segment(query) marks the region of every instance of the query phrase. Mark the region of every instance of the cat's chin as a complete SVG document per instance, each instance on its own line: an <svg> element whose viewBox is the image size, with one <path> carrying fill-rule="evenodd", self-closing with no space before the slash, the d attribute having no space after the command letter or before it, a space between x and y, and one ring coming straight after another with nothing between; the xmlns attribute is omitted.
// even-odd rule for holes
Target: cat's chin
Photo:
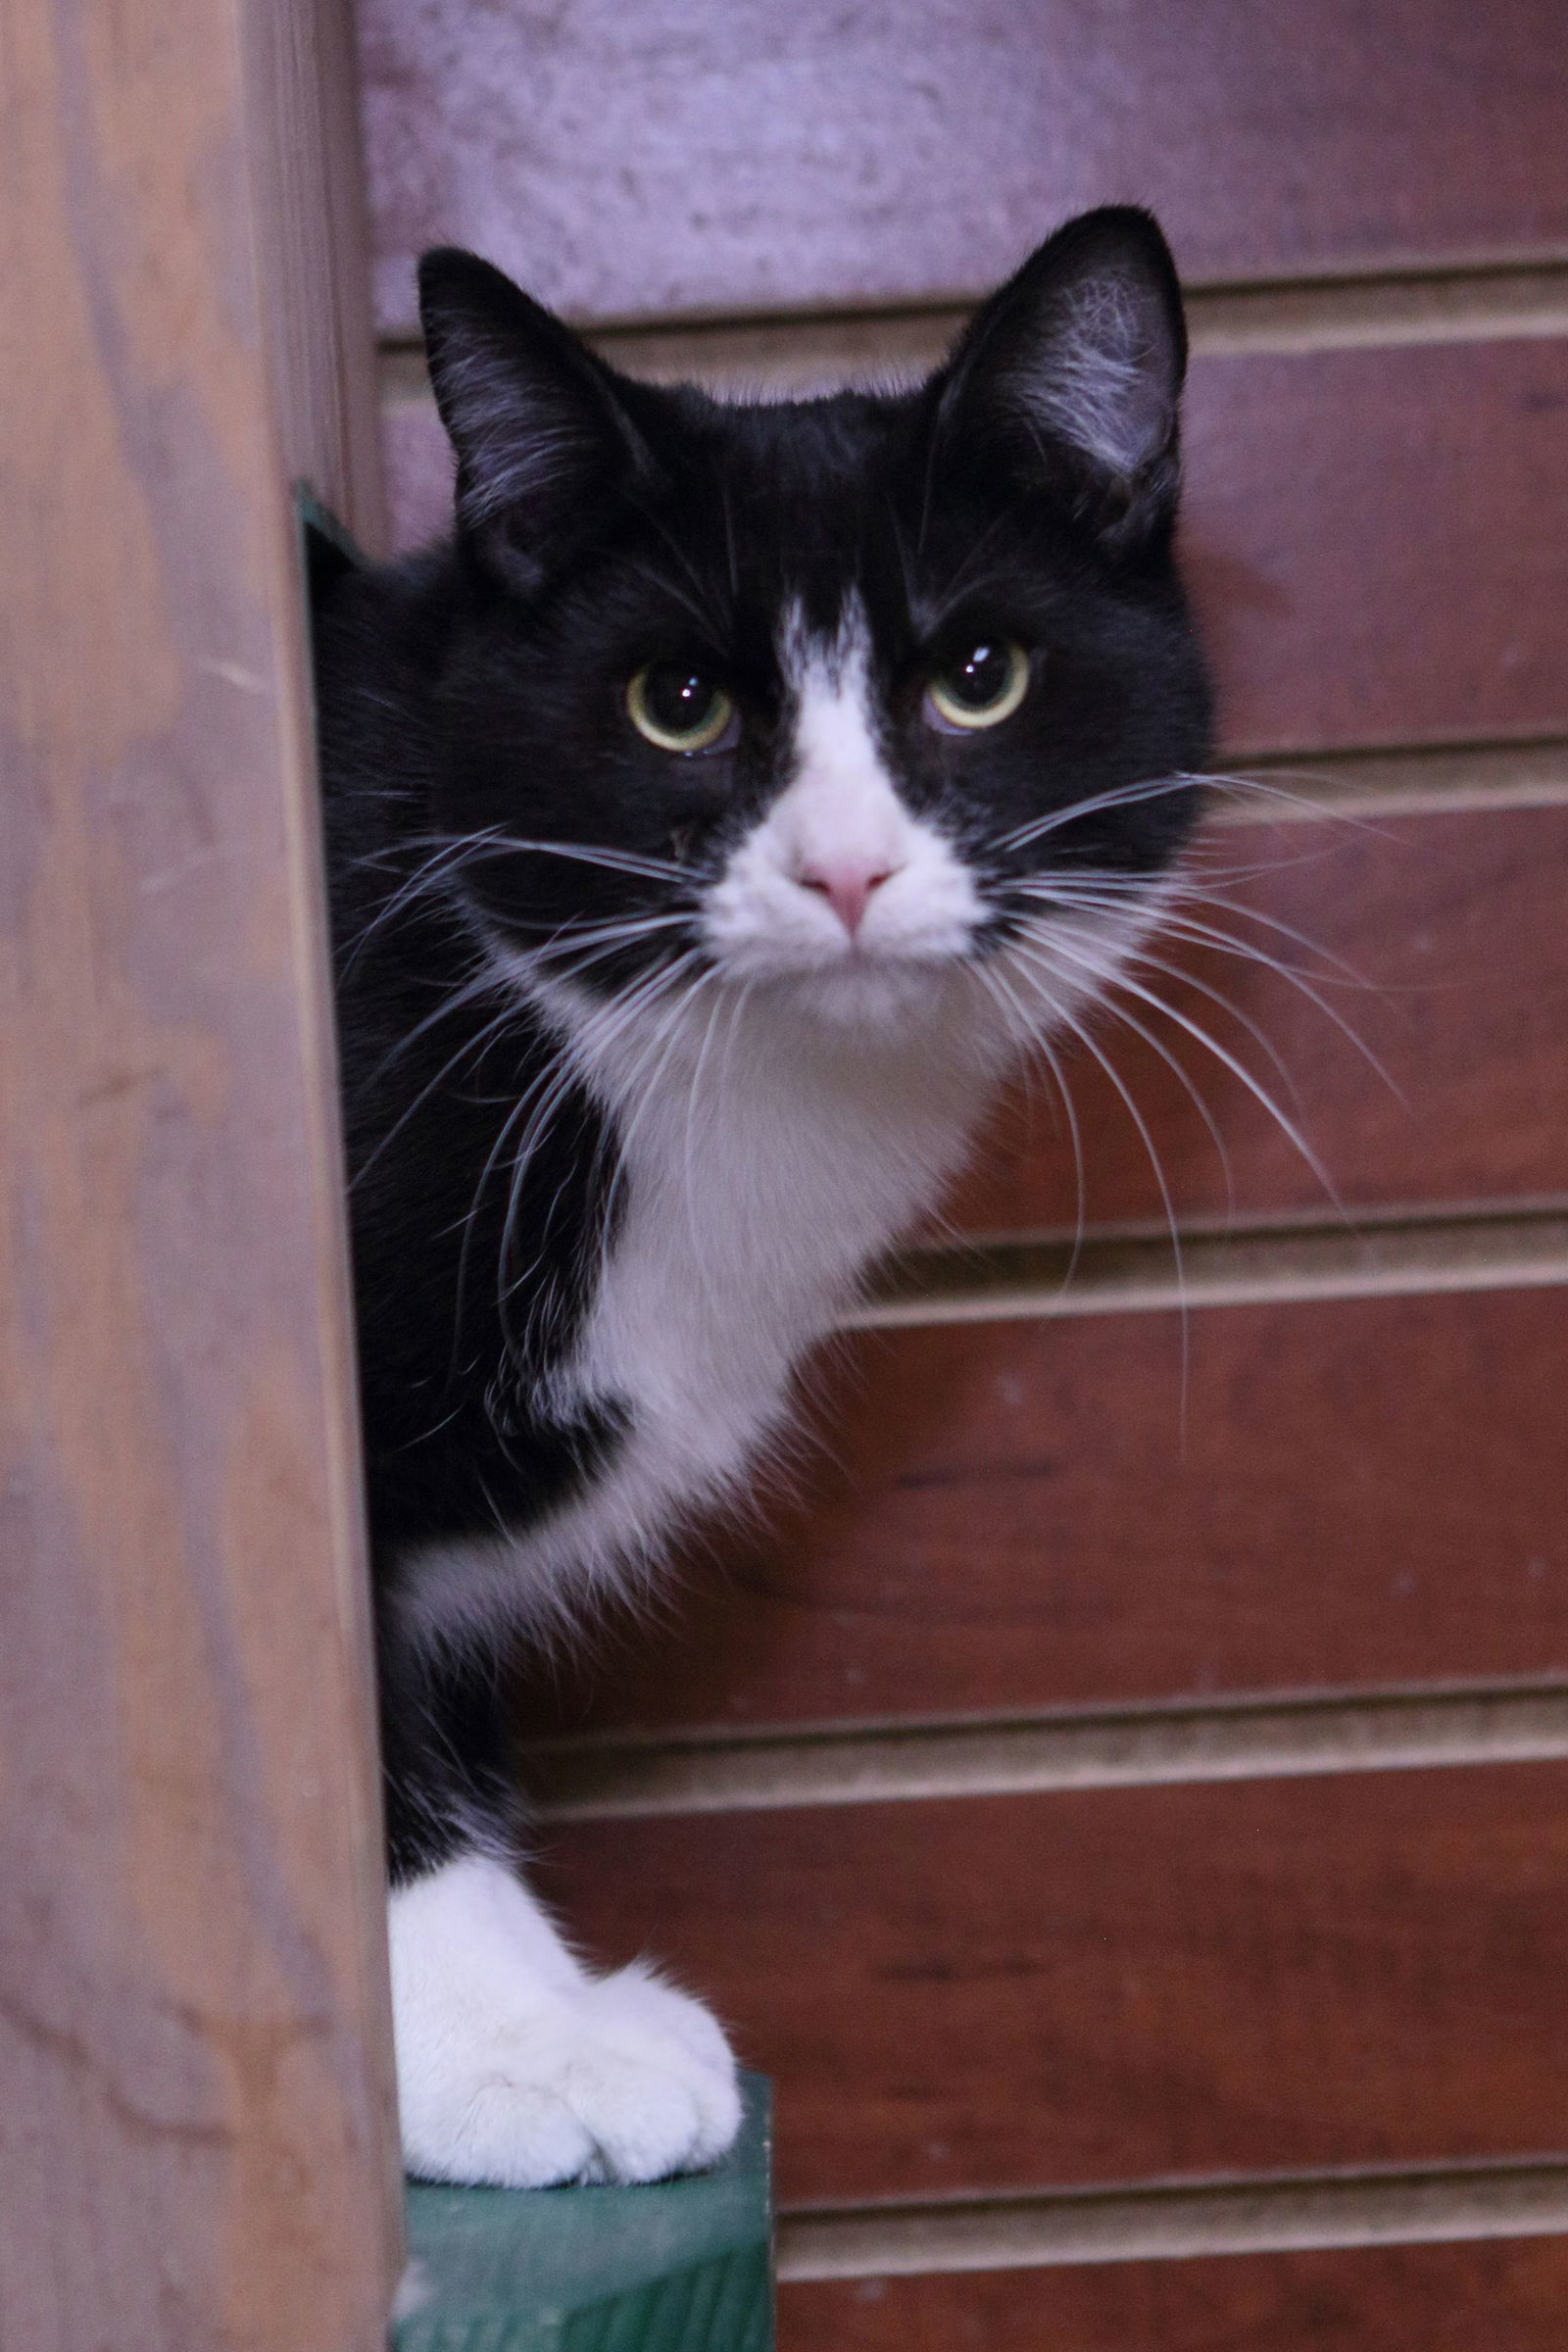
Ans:
<svg viewBox="0 0 1568 2352"><path fill-rule="evenodd" d="M912 1036L948 1019L962 1001L972 1003L964 988L962 964L957 960L881 959L856 956L829 965L775 975L764 984L773 998L832 1031L895 1039Z"/></svg>

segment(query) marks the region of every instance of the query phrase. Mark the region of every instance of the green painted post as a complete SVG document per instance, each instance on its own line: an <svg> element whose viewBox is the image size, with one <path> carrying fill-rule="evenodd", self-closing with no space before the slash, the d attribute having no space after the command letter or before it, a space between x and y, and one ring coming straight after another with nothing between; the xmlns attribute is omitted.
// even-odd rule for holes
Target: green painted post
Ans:
<svg viewBox="0 0 1568 2352"><path fill-rule="evenodd" d="M643 2187L577 2187L533 2192L412 2184L408 2192L408 2234L413 2271L393 2341L396 2352L773 2352L769 2089L762 2078L748 2077L746 2124L732 2155L710 2173Z"/></svg>

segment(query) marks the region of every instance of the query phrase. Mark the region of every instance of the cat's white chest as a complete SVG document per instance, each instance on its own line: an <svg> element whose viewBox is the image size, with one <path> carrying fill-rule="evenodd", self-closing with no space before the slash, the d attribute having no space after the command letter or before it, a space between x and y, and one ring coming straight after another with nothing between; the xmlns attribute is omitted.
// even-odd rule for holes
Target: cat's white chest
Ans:
<svg viewBox="0 0 1568 2352"><path fill-rule="evenodd" d="M599 1079L621 1134L623 1204L574 1371L587 1393L619 1398L632 1414L633 1451L654 1448L679 1470L683 1492L729 1477L783 1407L791 1370L805 1349L832 1324L866 1265L926 1204L957 1162L988 1084L973 1062L947 1051L940 1023L932 1022L900 1049L831 1037L781 1004L752 998L693 1007L689 1034L648 1091L638 1089L635 1058Z"/></svg>
<svg viewBox="0 0 1568 2352"><path fill-rule="evenodd" d="M825 1035L780 1001L753 991L716 1006L696 998L680 1033L579 1030L572 1058L613 1123L620 1160L612 1230L579 1339L542 1401L564 1421L609 1406L622 1426L608 1457L577 1497L514 1538L427 1554L410 1605L432 1633L463 1619L552 1617L591 1595L633 1584L682 1515L729 1493L785 1419L793 1367L836 1320L869 1263L937 1198L959 1161L997 1074L956 1003L945 1019L940 1006L898 1044Z"/></svg>

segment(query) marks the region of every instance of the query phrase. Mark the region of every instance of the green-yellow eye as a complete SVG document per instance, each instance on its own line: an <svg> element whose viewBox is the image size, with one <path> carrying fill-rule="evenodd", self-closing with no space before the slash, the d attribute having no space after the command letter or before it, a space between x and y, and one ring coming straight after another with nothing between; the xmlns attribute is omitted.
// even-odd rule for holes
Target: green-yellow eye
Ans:
<svg viewBox="0 0 1568 2352"><path fill-rule="evenodd" d="M942 732L967 732L994 727L1008 717L1021 706L1030 680L1028 654L1014 641L977 643L928 682L922 709L928 722Z"/></svg>
<svg viewBox="0 0 1568 2352"><path fill-rule="evenodd" d="M626 691L626 708L632 722L645 739L664 751L691 756L718 748L738 730L734 700L724 689L685 662L667 661L648 663L631 678Z"/></svg>

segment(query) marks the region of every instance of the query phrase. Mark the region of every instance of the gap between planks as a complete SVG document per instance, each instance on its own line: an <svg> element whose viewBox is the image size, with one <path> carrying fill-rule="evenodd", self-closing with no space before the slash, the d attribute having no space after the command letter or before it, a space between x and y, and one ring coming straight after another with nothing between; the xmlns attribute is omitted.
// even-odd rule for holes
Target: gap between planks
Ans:
<svg viewBox="0 0 1568 2352"><path fill-rule="evenodd" d="M866 1299L844 1316L843 1329L862 1329L1391 1297L1559 1286L1568 1282L1568 1202L1554 1196L1547 1201L1462 1209L1374 1210L1326 1229L1319 1220L1217 1226L1202 1222L1181 1228L1179 1252L1168 1232L1154 1227L1102 1228L1076 1240L1068 1234L1027 1235L908 1249L893 1259Z"/></svg>
<svg viewBox="0 0 1568 2352"><path fill-rule="evenodd" d="M1568 1683L1428 1687L1044 1712L1004 1718L962 1718L619 1739L589 1736L535 1743L523 1751L528 1786L541 1817L561 1821L999 1796L1114 1788L1568 1759Z"/></svg>
<svg viewBox="0 0 1568 2352"><path fill-rule="evenodd" d="M1209 828L1344 818L1353 821L1385 815L1418 815L1563 805L1568 799L1568 740L1553 736L1503 743L1447 744L1315 752L1311 750L1235 756L1234 772L1241 791L1216 791L1205 820ZM1249 781L1272 788L1258 795L1245 791Z"/></svg>
<svg viewBox="0 0 1568 2352"><path fill-rule="evenodd" d="M816 2280L1471 2240L1568 2231L1568 2160L1548 2158L1280 2176L787 2211L778 2222L777 2272L781 2284Z"/></svg>
<svg viewBox="0 0 1568 2352"><path fill-rule="evenodd" d="M1568 332L1568 263L1524 267L1499 266L1240 285L1192 286L1186 291L1191 346L1195 357L1242 357L1561 335ZM920 377L942 362L971 313L971 301L939 298L922 304L872 309L583 324L590 341L613 365L648 381L697 381L715 391L792 397L854 382L881 385ZM396 341L383 347L383 396L396 400L429 396L418 346Z"/></svg>

